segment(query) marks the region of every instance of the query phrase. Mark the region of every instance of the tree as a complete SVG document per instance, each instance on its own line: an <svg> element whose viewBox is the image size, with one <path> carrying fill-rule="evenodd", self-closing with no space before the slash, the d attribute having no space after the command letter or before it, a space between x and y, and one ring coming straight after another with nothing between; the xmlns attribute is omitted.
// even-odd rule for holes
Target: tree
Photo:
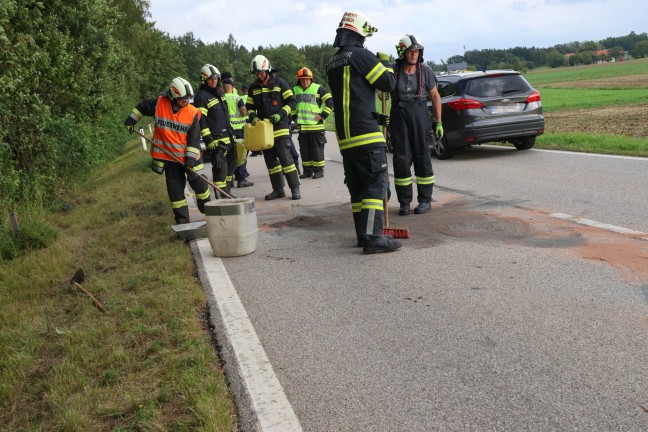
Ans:
<svg viewBox="0 0 648 432"><path fill-rule="evenodd" d="M547 56L547 65L551 67L552 68L556 68L564 65L564 55L560 53L557 49L553 49Z"/></svg>
<svg viewBox="0 0 648 432"><path fill-rule="evenodd" d="M634 48L631 52L631 55L636 58L642 58L648 55L648 40L644 40L635 43Z"/></svg>

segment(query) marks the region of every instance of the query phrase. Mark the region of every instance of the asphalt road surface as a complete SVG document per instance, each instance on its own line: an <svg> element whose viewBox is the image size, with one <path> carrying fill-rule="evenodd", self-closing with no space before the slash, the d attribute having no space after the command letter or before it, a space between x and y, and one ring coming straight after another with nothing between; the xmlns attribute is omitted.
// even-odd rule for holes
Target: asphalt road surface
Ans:
<svg viewBox="0 0 648 432"><path fill-rule="evenodd" d="M433 160L436 178L433 207L429 214L398 217L395 193L390 202L390 226L407 227L411 235L400 252L364 256L356 243L341 161L334 135L328 134L326 177L302 180L302 200L263 201L270 188L262 156L248 159L254 187L234 190L235 194L256 197L259 236L257 250L248 256L220 259L298 422L304 431L648 431L648 192L646 186L648 159L608 157L497 147L479 147L461 152L449 161ZM247 408L241 408L242 428L270 430L245 419ZM237 377L230 376L239 401L245 402ZM228 335L218 334L226 352ZM236 360L223 353L230 366Z"/></svg>

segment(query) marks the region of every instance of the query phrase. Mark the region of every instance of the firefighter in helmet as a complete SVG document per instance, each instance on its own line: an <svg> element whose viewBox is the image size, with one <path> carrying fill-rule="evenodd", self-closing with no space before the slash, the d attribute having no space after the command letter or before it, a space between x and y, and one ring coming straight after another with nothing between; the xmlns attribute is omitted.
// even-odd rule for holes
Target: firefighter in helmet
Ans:
<svg viewBox="0 0 648 432"><path fill-rule="evenodd" d="M299 178L310 178L317 179L323 177L325 164L324 153L324 146L326 142L324 123L325 119L329 116L333 108L332 95L322 86L313 82L313 74L309 68L303 67L297 73L297 84L294 88L296 103L296 109L293 113L293 118L299 129L298 137L302 161L303 173Z"/></svg>
<svg viewBox="0 0 648 432"><path fill-rule="evenodd" d="M206 64L200 69L201 85L194 100L194 105L202 112L201 123L201 134L209 155L212 165L212 176L214 184L220 189L230 195L232 180L237 161L235 145L230 123L228 107L220 81L221 75L218 69L210 64Z"/></svg>
<svg viewBox="0 0 648 432"><path fill-rule="evenodd" d="M290 135L289 125L291 113L295 108L295 99L294 94L288 83L282 78L271 75L271 64L264 55L257 55L252 59L250 72L256 76L256 80L250 84L246 106L248 113L248 121L254 125L258 119L268 119L273 124L274 136L274 146L267 150L263 150L263 154L273 190L265 196L266 201L285 197L284 184L284 175L291 191L293 201L301 198L297 168L289 151Z"/></svg>
<svg viewBox="0 0 648 432"><path fill-rule="evenodd" d="M175 218L176 224L190 223L188 205L185 194L185 188L187 180L195 193L198 209L204 213L204 204L210 200L210 192L207 184L202 177L197 174L203 167L200 149L200 112L189 103L194 98L193 90L188 81L181 77L176 77L170 83L167 91L162 93L156 99L146 99L137 104L125 121L125 125L131 133L137 122L144 116L154 116L155 128L153 136L154 144L151 149L152 163L151 168L158 174L165 174L167 191Z"/></svg>
<svg viewBox="0 0 648 432"><path fill-rule="evenodd" d="M386 142L379 125L388 123L387 116L377 114L376 109L376 89L387 93L393 89L395 81L388 55L381 53L375 55L364 47L365 39L377 31L362 13L357 11L347 11L343 16L336 31L336 37L333 44L338 50L326 65L326 71L333 98L335 113L336 134L343 161L346 183L349 190L358 246L362 246L365 254L396 251L402 247L402 242L382 233L385 207L382 202L386 191L386 173L387 167Z"/></svg>
<svg viewBox="0 0 648 432"><path fill-rule="evenodd" d="M400 206L398 214L404 216L410 213L410 204L413 198L413 180L410 169L413 163L416 180L418 206L414 210L415 215L429 212L431 208L432 192L435 180L427 138L428 132L431 128L427 105L427 99L431 100L436 122L435 131L439 140L443 135L443 127L441 121L441 100L437 87L437 83L433 70L422 61L424 48L420 40L415 35L407 34L401 38L396 46L398 57L393 67L396 78L396 86L391 93L392 99L390 115L390 134L393 151L394 184Z"/></svg>

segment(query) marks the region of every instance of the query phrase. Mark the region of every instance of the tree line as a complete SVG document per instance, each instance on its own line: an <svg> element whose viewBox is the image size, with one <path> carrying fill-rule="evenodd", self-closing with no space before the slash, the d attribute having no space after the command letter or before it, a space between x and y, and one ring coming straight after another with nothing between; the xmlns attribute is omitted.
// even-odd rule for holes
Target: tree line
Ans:
<svg viewBox="0 0 648 432"><path fill-rule="evenodd" d="M253 80L249 67L254 54L264 54L291 85L296 85L296 71L305 65L313 71L316 82L326 86L325 64L335 51L330 43L298 47L292 44L247 48L238 44L232 34L224 41L205 43L190 33L175 38L157 29L150 20L149 0L48 0L0 0L0 80L4 90L0 98L0 208L6 211L19 206L56 207L67 189L92 170L121 154L128 138L122 125L125 118L139 100L155 96L164 90L173 77L182 76L198 89L200 68L206 63L214 64L221 72L230 71L234 77L236 87ZM593 45L588 42L572 42L545 49L518 47L506 50L466 51L463 56L454 56L439 64L429 63L441 71L448 62L465 61L474 68L492 67L532 68L547 64L553 51L563 54L590 49ZM648 53L636 51L648 40L646 33L633 33L623 37L606 39L595 43L597 47L613 48L617 46L642 56Z"/></svg>

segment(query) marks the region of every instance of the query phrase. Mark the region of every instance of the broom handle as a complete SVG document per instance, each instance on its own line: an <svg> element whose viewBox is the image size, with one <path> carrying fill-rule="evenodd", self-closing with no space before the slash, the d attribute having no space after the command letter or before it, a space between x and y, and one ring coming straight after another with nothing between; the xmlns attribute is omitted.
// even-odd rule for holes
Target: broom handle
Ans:
<svg viewBox="0 0 648 432"><path fill-rule="evenodd" d="M384 212L383 210L384 218L384 226L389 226L388 209L388 197L389 177L389 173L388 164L387 162L386 171L386 186L385 195L383 198L383 202ZM386 97L386 93L382 91L381 95L382 103L382 114L385 115L387 108ZM383 125L383 134L386 141L387 137L387 127Z"/></svg>
<svg viewBox="0 0 648 432"><path fill-rule="evenodd" d="M156 147L164 153L169 156L177 162L183 165L179 158L158 145L144 135L138 132L137 130L133 129L133 132L148 141L152 146ZM202 176L196 171L191 167L186 167L186 169L194 173L203 179L206 183L210 185L217 191L228 198L232 198L233 197L218 187L212 182L203 176Z"/></svg>

